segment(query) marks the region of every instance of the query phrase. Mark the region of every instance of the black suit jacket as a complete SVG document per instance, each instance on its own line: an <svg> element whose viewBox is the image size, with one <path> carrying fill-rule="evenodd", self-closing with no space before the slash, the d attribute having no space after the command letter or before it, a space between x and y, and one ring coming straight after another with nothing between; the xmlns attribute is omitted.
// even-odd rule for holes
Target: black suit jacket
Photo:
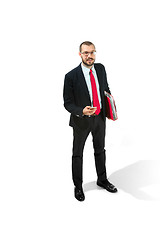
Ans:
<svg viewBox="0 0 160 240"><path fill-rule="evenodd" d="M83 109L87 106L91 106L91 102L87 85L82 71L81 64L79 66L72 70L68 73L65 76L63 95L64 99L64 108L71 113L70 120L70 126L75 127L79 127L77 128L83 129L87 128L88 124L86 123L88 123L87 119L83 116ZM94 65L97 75L99 83L101 97L103 118L105 121L105 104L104 91L106 91L111 94L107 81L107 77L105 69L103 65L98 63L96 64L94 64Z"/></svg>

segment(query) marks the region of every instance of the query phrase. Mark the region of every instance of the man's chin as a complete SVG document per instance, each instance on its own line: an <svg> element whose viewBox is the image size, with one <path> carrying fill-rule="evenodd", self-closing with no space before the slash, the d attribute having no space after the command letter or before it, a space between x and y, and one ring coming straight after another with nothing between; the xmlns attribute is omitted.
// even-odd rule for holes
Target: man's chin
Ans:
<svg viewBox="0 0 160 240"><path fill-rule="evenodd" d="M83 62L83 64L89 67L93 66L94 62L95 61L86 61L88 62Z"/></svg>

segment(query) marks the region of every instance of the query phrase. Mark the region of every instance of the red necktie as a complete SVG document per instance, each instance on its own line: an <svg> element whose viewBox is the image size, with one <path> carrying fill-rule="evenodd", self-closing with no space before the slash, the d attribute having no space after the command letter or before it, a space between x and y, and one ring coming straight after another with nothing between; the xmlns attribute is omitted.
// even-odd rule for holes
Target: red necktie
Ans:
<svg viewBox="0 0 160 240"><path fill-rule="evenodd" d="M90 77L92 89L93 103L93 107L97 107L97 109L95 113L97 116L100 112L100 105L98 97L97 89L95 79L91 69L90 70Z"/></svg>

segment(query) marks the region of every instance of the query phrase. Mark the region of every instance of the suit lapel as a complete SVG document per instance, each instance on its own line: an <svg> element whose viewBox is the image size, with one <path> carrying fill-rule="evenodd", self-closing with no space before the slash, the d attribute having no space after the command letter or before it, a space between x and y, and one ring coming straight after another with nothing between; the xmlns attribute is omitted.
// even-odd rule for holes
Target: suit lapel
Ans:
<svg viewBox="0 0 160 240"><path fill-rule="evenodd" d="M101 97L103 97L104 93L103 95L103 87L102 78L102 74L101 69L97 66L99 65L95 64L94 65L96 72L99 84L100 88Z"/></svg>
<svg viewBox="0 0 160 240"><path fill-rule="evenodd" d="M84 90L84 94L86 94L90 100L90 97L88 89L84 75L82 71L81 64L77 67L77 68L78 84L79 82L80 87Z"/></svg>

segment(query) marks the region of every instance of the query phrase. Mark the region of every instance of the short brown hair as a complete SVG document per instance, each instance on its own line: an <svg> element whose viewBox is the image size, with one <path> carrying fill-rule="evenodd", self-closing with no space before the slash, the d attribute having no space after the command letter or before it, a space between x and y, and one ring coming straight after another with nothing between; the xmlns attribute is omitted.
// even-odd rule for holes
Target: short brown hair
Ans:
<svg viewBox="0 0 160 240"><path fill-rule="evenodd" d="M95 46L92 42L88 41L84 41L86 42L81 43L79 49L80 53L81 51L82 45L87 45L88 46L93 45L95 48Z"/></svg>

